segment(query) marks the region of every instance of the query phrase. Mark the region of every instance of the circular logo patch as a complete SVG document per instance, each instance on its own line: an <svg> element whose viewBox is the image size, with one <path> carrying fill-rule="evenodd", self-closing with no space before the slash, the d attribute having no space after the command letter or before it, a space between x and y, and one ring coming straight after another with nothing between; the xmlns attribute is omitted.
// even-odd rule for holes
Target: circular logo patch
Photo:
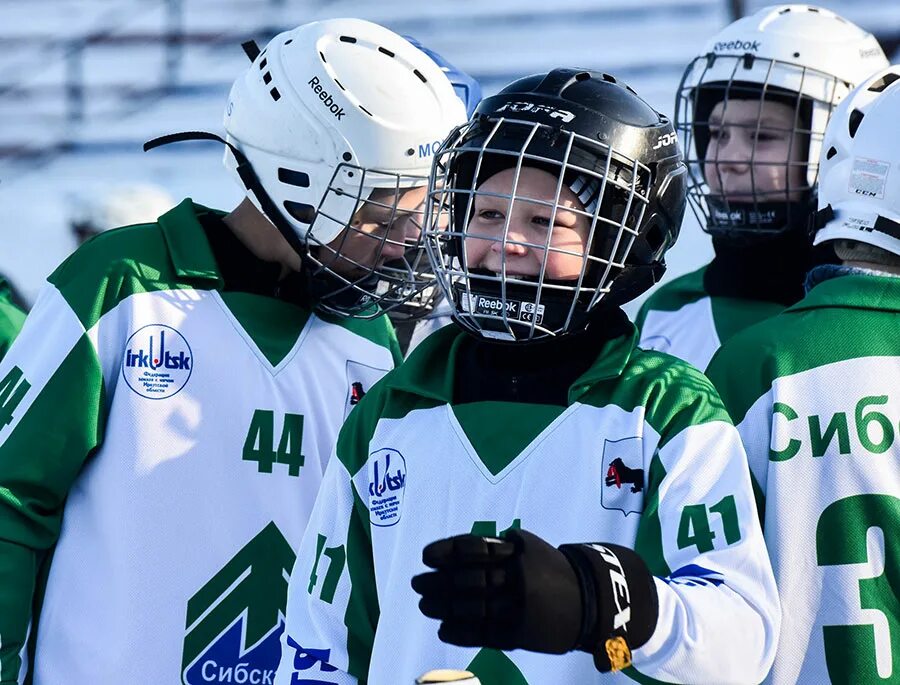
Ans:
<svg viewBox="0 0 900 685"><path fill-rule="evenodd" d="M186 339L175 329L169 326L158 324L153 324L142 327L132 334L126 343L122 369L123 377L130 388L139 395L149 399L165 399L178 393L187 383L191 375L193 363L192 351Z"/></svg>

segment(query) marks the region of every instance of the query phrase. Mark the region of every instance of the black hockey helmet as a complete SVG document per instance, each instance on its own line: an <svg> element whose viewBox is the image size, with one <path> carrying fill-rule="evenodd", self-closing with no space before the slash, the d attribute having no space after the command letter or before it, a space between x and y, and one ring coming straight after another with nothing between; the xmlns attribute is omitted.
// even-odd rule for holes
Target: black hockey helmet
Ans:
<svg viewBox="0 0 900 685"><path fill-rule="evenodd" d="M434 158L425 233L426 244L439 285L454 304L456 321L471 332L490 338L511 341L529 341L581 331L589 325L592 313L630 301L658 281L665 270L664 253L676 240L685 208L686 171L671 121L648 105L628 85L608 74L580 69L557 69L517 80L479 105L470 121L453 131ZM590 223L580 274L573 280L555 280L546 276L548 256L561 250L550 245L550 230L543 245L517 243L509 238L509 218L498 242L543 250L539 275L506 277L505 260L500 274L468 266L464 247L476 197L480 194L523 201L517 190L522 167L537 167L558 179L555 197L528 201L550 207L552 226L564 185L576 194L583 208L575 211ZM505 169L514 169L514 181L509 194L485 193L479 189L487 179Z"/></svg>

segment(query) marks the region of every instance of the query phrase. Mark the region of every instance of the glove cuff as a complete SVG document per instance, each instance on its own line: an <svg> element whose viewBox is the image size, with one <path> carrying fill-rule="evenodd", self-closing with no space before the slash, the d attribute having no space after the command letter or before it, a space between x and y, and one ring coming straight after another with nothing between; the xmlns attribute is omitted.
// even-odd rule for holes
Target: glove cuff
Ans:
<svg viewBox="0 0 900 685"><path fill-rule="evenodd" d="M621 670L631 664L631 651L644 645L652 636L658 620L658 596L654 580L642 558L631 549L613 544L588 543L584 544L568 544L558 547L574 568L581 588L584 609L581 630L576 648L593 654L596 668L602 672Z"/></svg>

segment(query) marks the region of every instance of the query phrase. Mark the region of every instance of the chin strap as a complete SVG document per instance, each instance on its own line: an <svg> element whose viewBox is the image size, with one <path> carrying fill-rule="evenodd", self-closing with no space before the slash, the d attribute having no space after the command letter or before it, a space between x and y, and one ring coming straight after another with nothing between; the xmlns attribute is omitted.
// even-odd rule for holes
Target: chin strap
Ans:
<svg viewBox="0 0 900 685"><path fill-rule="evenodd" d="M221 143L229 149L237 161L237 173L248 192L254 195L266 216L304 261L307 257L308 247L298 236L296 232L284 217L273 200L265 190L251 164L243 152L231 143L214 133L199 131L188 131L161 136L150 140L144 143L143 148L144 152L169 144L188 141L212 141Z"/></svg>

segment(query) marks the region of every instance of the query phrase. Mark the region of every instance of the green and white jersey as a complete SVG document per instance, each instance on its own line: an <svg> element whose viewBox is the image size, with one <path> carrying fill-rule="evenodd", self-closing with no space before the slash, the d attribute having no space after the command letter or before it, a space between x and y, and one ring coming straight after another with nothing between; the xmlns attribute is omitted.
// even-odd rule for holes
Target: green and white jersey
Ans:
<svg viewBox="0 0 900 685"><path fill-rule="evenodd" d="M81 248L53 273L0 370L0 683L16 683L27 628L32 617L29 678L38 685L270 683L278 663L288 577L338 430L355 399L395 364L396 345L387 320L337 325L326 321L291 303L243 292L221 291L223 281L198 218L209 211L186 200L155 223L105 232Z"/></svg>
<svg viewBox="0 0 900 685"><path fill-rule="evenodd" d="M11 288L8 282L4 277L0 275L0 359L4 356L24 324L26 313L14 302Z"/></svg>
<svg viewBox="0 0 900 685"><path fill-rule="evenodd" d="M739 331L779 313L784 309L783 305L767 301L710 295L704 286L704 276L707 266L658 287L642 306L636 320L640 333L639 345L643 348L665 352L687 361L699 369L704 370L719 346Z"/></svg>
<svg viewBox="0 0 900 685"><path fill-rule="evenodd" d="M753 474L764 495L764 528L783 607L781 638L769 683L850 683L859 684L900 682L900 419L900 278L850 275L829 279L812 288L807 297L781 314L734 337L714 358L707 372L720 391L745 444Z"/></svg>
<svg viewBox="0 0 900 685"><path fill-rule="evenodd" d="M494 402L453 404L454 361L464 334L452 325L431 335L400 368L385 377L366 397L342 429L298 557L289 590L288 621L276 683L406 684L432 668L464 668L476 673L484 685L545 685L551 683L652 682L759 683L773 659L779 620L777 594L762 537L745 457L737 434L709 381L689 365L663 354L635 349L635 331L605 343L594 365L570 387L569 406ZM421 550L432 541L459 533L494 535L512 527L526 528L552 543L603 541L636 548L657 578L660 605L658 625L648 644L634 652L634 669L602 676L585 651L556 656L518 650L507 653L450 646L438 640L436 622L421 615L409 580L425 570Z"/></svg>

